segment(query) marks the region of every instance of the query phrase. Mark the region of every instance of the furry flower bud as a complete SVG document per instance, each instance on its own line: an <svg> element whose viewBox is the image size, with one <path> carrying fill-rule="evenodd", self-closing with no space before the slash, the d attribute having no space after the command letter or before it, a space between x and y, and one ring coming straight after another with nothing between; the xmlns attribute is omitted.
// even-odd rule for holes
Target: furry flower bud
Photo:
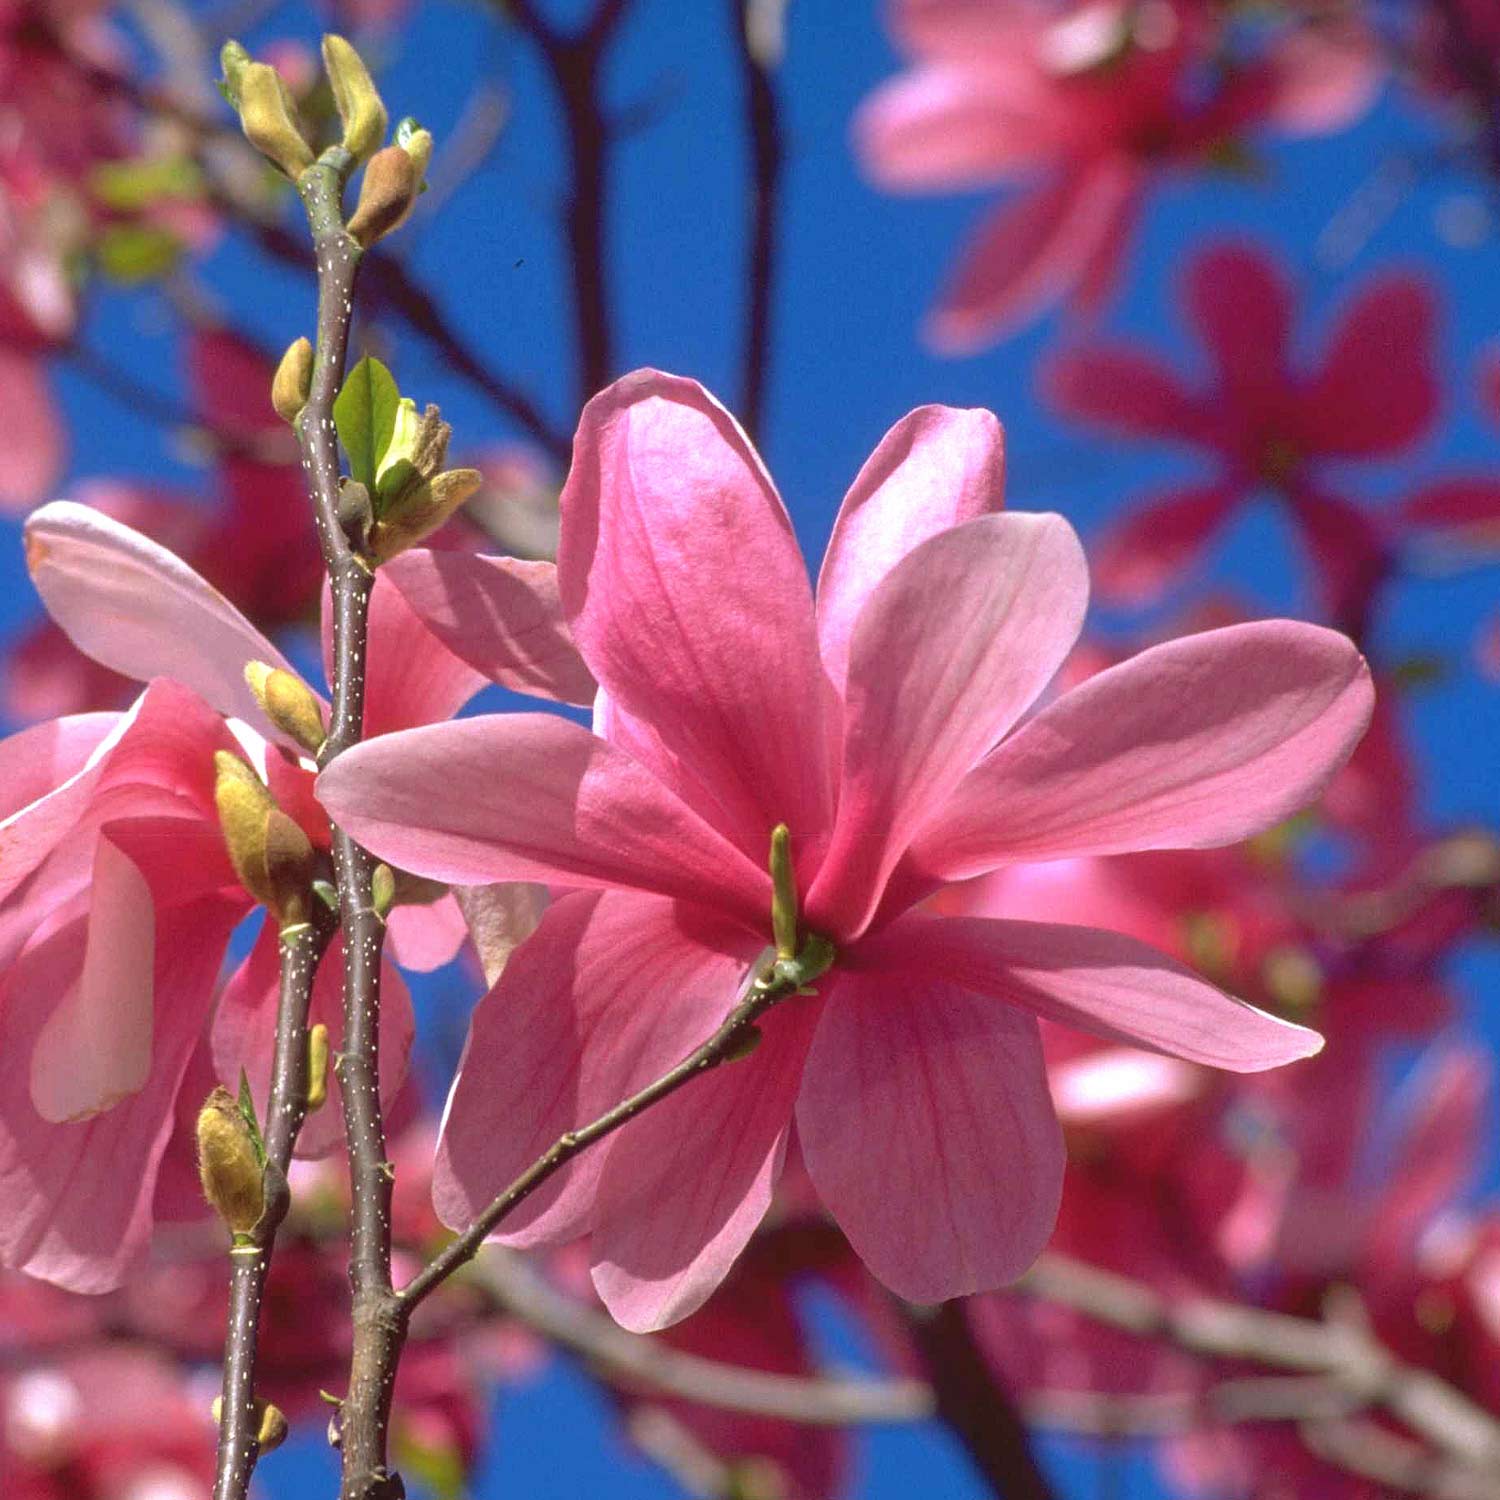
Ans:
<svg viewBox="0 0 1500 1500"><path fill-rule="evenodd" d="M279 363L272 382L271 397L272 406L281 418L289 424L296 422L309 398L314 361L314 349L307 337L301 337L288 346Z"/></svg>
<svg viewBox="0 0 1500 1500"><path fill-rule="evenodd" d="M197 1118L197 1135L199 1174L205 1198L235 1236L252 1232L264 1212L264 1170L252 1131L234 1098L221 1085L210 1093Z"/></svg>
<svg viewBox="0 0 1500 1500"><path fill-rule="evenodd" d="M343 129L342 145L358 160L363 160L379 149L385 137L388 120L387 110L368 70L355 48L344 37L328 33L322 40L322 57Z"/></svg>

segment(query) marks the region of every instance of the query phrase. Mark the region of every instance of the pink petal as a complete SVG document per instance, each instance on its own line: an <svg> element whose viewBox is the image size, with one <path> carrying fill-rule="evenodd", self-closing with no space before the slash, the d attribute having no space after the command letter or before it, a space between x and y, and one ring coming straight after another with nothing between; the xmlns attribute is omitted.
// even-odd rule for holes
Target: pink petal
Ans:
<svg viewBox="0 0 1500 1500"><path fill-rule="evenodd" d="M391 954L402 967L418 972L431 972L452 962L462 950L468 935L465 917L451 891L427 904L400 904L390 912L387 923L387 940Z"/></svg>
<svg viewBox="0 0 1500 1500"><path fill-rule="evenodd" d="M1106 531L1098 547L1094 581L1100 595L1116 603L1139 606L1153 601L1199 560L1244 495L1240 487L1232 483L1215 483L1178 490L1127 511L1122 519Z"/></svg>
<svg viewBox="0 0 1500 1500"><path fill-rule="evenodd" d="M833 841L808 897L809 919L830 935L852 936L870 919L890 872L921 825L934 815L969 771L1035 700L1070 650L1082 624L1087 598L1087 566L1075 534L1059 516L1012 513L978 518L925 540L892 569L872 594L855 627L850 653L841 797Z"/></svg>
<svg viewBox="0 0 1500 1500"><path fill-rule="evenodd" d="M27 728L0 741L0 818L8 819L41 797L48 795L83 769L94 752L120 722L121 714L101 711L58 718Z"/></svg>
<svg viewBox="0 0 1500 1500"><path fill-rule="evenodd" d="M260 1119L265 1121L268 1106L278 1007L281 948L275 921L266 919L250 953L225 983L212 1026L212 1056L220 1081L234 1092L242 1070L248 1080ZM380 1036L380 1090L383 1105L393 1104L407 1073L414 1023L409 992L395 969L388 962L382 965ZM309 1024L327 1025L331 1049L337 1052L343 1032L342 1007L343 962L342 935L336 935L319 967L309 1010ZM325 1105L308 1115L297 1143L296 1156L307 1159L326 1155L343 1144L342 1105L337 1071L329 1067Z"/></svg>
<svg viewBox="0 0 1500 1500"><path fill-rule="evenodd" d="M460 886L526 879L575 886L619 886L711 904L751 922L763 924L770 902L770 879L630 758L566 719L538 713L474 718L416 729L366 742L344 753L318 777L317 794L330 816L380 857L414 873Z"/></svg>
<svg viewBox="0 0 1500 1500"><path fill-rule="evenodd" d="M144 1087L151 1067L156 914L150 889L139 868L106 837L97 841L81 969L69 987L53 996L51 1012L35 1038L30 1067L32 1104L40 1118L54 1125L84 1118L109 1108Z"/></svg>
<svg viewBox="0 0 1500 1500"><path fill-rule="evenodd" d="M1045 161L1058 147L1060 133L1038 112L1034 89L1025 90L1025 76L1017 69L1005 71L939 64L909 71L883 84L863 104L854 119L854 149L872 180L884 190L948 192L988 186Z"/></svg>
<svg viewBox="0 0 1500 1500"><path fill-rule="evenodd" d="M1189 1061L1239 1072L1260 1071L1315 1054L1324 1045L1318 1033L1281 1020L1230 997L1172 959L1132 937L1087 927L985 918L912 916L897 922L860 947L856 962L900 991L926 975L1110 1040L1144 1047Z"/></svg>
<svg viewBox="0 0 1500 1500"><path fill-rule="evenodd" d="M1266 828L1313 800L1362 736L1372 711L1373 693L1367 666L1351 643L1336 632L1292 621L1266 621L1209 631L1165 643L1093 677L1039 713L972 773L914 845L913 856L929 872L951 880L985 872L1004 862L1156 848L1198 848L1230 843Z"/></svg>
<svg viewBox="0 0 1500 1500"><path fill-rule="evenodd" d="M4 466L0 466L0 510L20 514L43 500L53 489L62 473L67 438L47 381L45 367L40 357L0 348L0 397L7 417L7 441Z"/></svg>
<svg viewBox="0 0 1500 1500"><path fill-rule="evenodd" d="M1270 106L1272 117L1282 130L1297 135L1321 135L1340 130L1354 123L1374 102L1387 68L1379 39L1360 20L1335 17L1315 24L1295 23L1289 34L1276 41L1269 58L1275 81Z"/></svg>
<svg viewBox="0 0 1500 1500"><path fill-rule="evenodd" d="M491 682L535 696L584 705L591 703L597 687L571 638L559 598L556 567L550 563L461 552L413 549L384 564L380 573L405 599L423 623L449 650Z"/></svg>
<svg viewBox="0 0 1500 1500"><path fill-rule="evenodd" d="M927 327L928 338L941 353L970 354L1030 323L1077 286L1103 247L1116 242L1125 204L1140 190L1137 174L1111 163L1107 166L1061 172L1042 185L1025 189L986 220L971 238Z"/></svg>
<svg viewBox="0 0 1500 1500"><path fill-rule="evenodd" d="M529 882L505 882L488 885L457 888L453 893L465 923L487 985L493 988L515 950L534 933L550 900L547 886Z"/></svg>
<svg viewBox="0 0 1500 1500"><path fill-rule="evenodd" d="M797 1107L797 1128L804 1159L817 1191L866 1265L890 1289L911 1302L930 1303L1004 1286L1022 1274L1040 1253L1054 1227L1061 1194L1064 1154L1062 1138L1049 1098L1038 1029L1033 1017L930 977L890 984L880 974L840 974L817 1030Z"/></svg>
<svg viewBox="0 0 1500 1500"><path fill-rule="evenodd" d="M174 1102L191 1055L208 1015L215 977L236 911L218 898L180 906L160 919L155 942L154 1007L150 1072L141 1089L102 1113L74 1123L52 1124L38 1114L32 1101L28 1059L55 1001L77 977L85 940L81 921L65 924L30 950L8 973L0 1000L0 1049L11 1064L0 1071L0 1195L8 1206L0 1225L0 1263L81 1292L101 1292L119 1285L149 1239L156 1170L174 1124Z"/></svg>
<svg viewBox="0 0 1500 1500"><path fill-rule="evenodd" d="M993 0L890 0L886 7L888 29L902 48L917 55L972 62L977 57L1003 56L1008 52L1023 52L1026 37L1047 19L1045 14L1029 14L1027 7L997 3Z"/></svg>
<svg viewBox="0 0 1500 1500"><path fill-rule="evenodd" d="M1343 313L1320 366L1309 381L1299 409L1303 416L1301 442L1309 452L1342 457L1373 457L1400 453L1426 435L1436 417L1440 399L1436 362L1436 306L1430 286L1413 276L1392 275L1367 287Z"/></svg>
<svg viewBox="0 0 1500 1500"><path fill-rule="evenodd" d="M594 1285L616 1320L635 1332L652 1332L694 1313L719 1285L765 1216L780 1171L802 1072L818 1014L817 1002L794 997L759 1022L762 1040L750 1058L715 1069L624 1127L614 1143L601 1173L592 1244Z"/></svg>
<svg viewBox="0 0 1500 1500"><path fill-rule="evenodd" d="M1301 482L1290 487L1287 498L1312 563L1320 604L1330 620L1352 634L1364 637L1377 592L1394 564L1383 527L1368 513L1330 493Z"/></svg>
<svg viewBox="0 0 1500 1500"><path fill-rule="evenodd" d="M623 708L650 724L668 748L692 765L723 806L721 829L759 861L777 822L815 835L829 822L829 771L825 761L821 681L810 586L788 517L756 453L733 419L696 382L641 370L592 398L581 417L570 473L562 494L558 578L562 602L580 650L600 683Z"/></svg>
<svg viewBox="0 0 1500 1500"><path fill-rule="evenodd" d="M574 892L547 908L535 937L513 952L497 984L477 1006L446 1114L434 1172L434 1202L445 1223L462 1227L562 1134L595 1118L667 1070L712 1033L736 1000L749 964L760 950L756 942L685 906L636 894ZM584 1152L505 1221L500 1238L519 1244L566 1241L589 1227L609 1141Z"/></svg>
<svg viewBox="0 0 1500 1500"><path fill-rule="evenodd" d="M891 568L918 544L937 532L1002 508L1004 495L1004 436L998 420L988 411L929 406L912 411L889 431L867 461L843 501L821 570L817 590L818 631L824 665L836 688L843 689L851 634L865 601Z"/></svg>
<svg viewBox="0 0 1500 1500"><path fill-rule="evenodd" d="M1043 390L1049 403L1067 418L1130 438L1172 439L1191 444L1204 443L1207 425L1200 400L1184 387L1173 371L1147 354L1125 345L1104 345L1066 351L1053 357L1043 368Z"/></svg>
<svg viewBox="0 0 1500 1500"><path fill-rule="evenodd" d="M246 720L281 738L265 720L242 674L246 663L257 659L292 671L278 650L226 599L181 560L140 533L90 508L61 500L36 510L26 524L27 559L33 581L49 612L81 650L104 665L140 681L169 676L194 691L220 712Z"/></svg>
<svg viewBox="0 0 1500 1500"><path fill-rule="evenodd" d="M1292 315L1292 294L1281 268L1253 245L1221 244L1199 254L1189 266L1182 293L1189 318L1214 363L1219 384L1229 401L1257 409L1267 398L1288 387L1287 357Z"/></svg>

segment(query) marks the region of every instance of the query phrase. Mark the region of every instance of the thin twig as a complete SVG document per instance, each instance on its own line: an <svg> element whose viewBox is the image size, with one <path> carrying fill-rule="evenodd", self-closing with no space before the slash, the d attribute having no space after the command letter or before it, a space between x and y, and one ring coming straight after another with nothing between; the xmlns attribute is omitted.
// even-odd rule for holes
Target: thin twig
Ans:
<svg viewBox="0 0 1500 1500"><path fill-rule="evenodd" d="M230 1251L231 1277L214 1500L245 1500L259 1453L255 1385L260 1308L277 1232L290 1204L285 1177L306 1112L309 1082L307 1017L314 977L332 931L331 919L319 919L289 930L282 935L279 996L271 1085L264 1135L266 1155L265 1212L249 1236Z"/></svg>
<svg viewBox="0 0 1500 1500"><path fill-rule="evenodd" d="M333 827L333 852L345 957L343 1041L338 1067L351 1178L351 1257L354 1339L349 1388L341 1409L343 1468L341 1500L400 1500L405 1486L386 1466L391 1397L404 1334L391 1285L389 1236L392 1172L387 1158L379 1088L380 981L384 926L373 900L374 859L341 828ZM333 405L344 377L360 248L345 229L341 198L353 163L346 150L332 147L302 174L298 184L312 233L318 276L317 336L310 396L296 424L333 600L333 700L329 734L318 756L320 769L361 739L363 730L368 611L374 576L352 545L338 518L340 471Z"/></svg>
<svg viewBox="0 0 1500 1500"><path fill-rule="evenodd" d="M739 412L747 433L758 442L762 432L768 374L776 264L779 190L784 155L777 99L771 72L779 57L786 0L728 0L743 82L745 119L750 141L749 235L747 276L748 290Z"/></svg>
<svg viewBox="0 0 1500 1500"><path fill-rule="evenodd" d="M582 1359L591 1370L618 1388L644 1395L666 1396L738 1413L813 1426L908 1424L932 1417L934 1410L931 1390L919 1380L791 1376L747 1368L677 1350L662 1341L625 1331L605 1314L555 1288L519 1255L493 1246L475 1262L474 1280L508 1315Z"/></svg>
<svg viewBox="0 0 1500 1500"><path fill-rule="evenodd" d="M714 1033L665 1074L585 1126L564 1134L505 1189L480 1214L397 1294L405 1315L474 1256L489 1235L507 1215L584 1149L609 1135L657 1103L734 1057L759 1017L771 1007L798 989L803 977L785 972L780 967L758 968L744 997L735 1005Z"/></svg>

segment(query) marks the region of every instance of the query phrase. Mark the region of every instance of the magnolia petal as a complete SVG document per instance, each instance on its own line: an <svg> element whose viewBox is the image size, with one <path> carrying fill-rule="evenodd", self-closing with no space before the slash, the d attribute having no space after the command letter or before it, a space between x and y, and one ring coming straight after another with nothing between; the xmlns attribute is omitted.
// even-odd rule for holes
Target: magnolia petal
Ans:
<svg viewBox="0 0 1500 1500"><path fill-rule="evenodd" d="M481 717L409 730L355 746L338 757L319 777L316 793L335 821L372 851L398 868L458 886L526 879L588 888L617 886L714 904L751 922L763 922L770 902L770 879L633 760L571 721L540 713Z"/></svg>
<svg viewBox="0 0 1500 1500"><path fill-rule="evenodd" d="M1373 691L1367 666L1347 637L1320 627L1289 621L1266 621L1209 631L1165 643L1095 676L1039 713L983 761L913 844L913 858L928 872L951 880L982 873L1005 862L1159 848L1199 848L1231 843L1270 826L1313 800L1356 745L1371 716Z"/></svg>
<svg viewBox="0 0 1500 1500"><path fill-rule="evenodd" d="M809 580L786 511L750 442L728 413L696 382L645 369L619 381L587 403L575 441L573 464L562 494L558 573L561 600L579 648L601 685L627 710L645 721L711 788L723 811L717 826L759 862L774 826L783 821L805 836L820 835L829 823L831 794L823 721L824 701Z"/></svg>
<svg viewBox="0 0 1500 1500"><path fill-rule="evenodd" d="M852 936L862 928L879 900L887 877L919 828L935 815L965 776L1040 694L1075 642L1087 604L1087 567L1073 530L1059 516L1010 513L981 517L931 537L908 554L875 589L853 632L847 684L843 774L835 836L808 897L809 918L831 936Z"/></svg>
<svg viewBox="0 0 1500 1500"><path fill-rule="evenodd" d="M858 965L909 985L925 974L1034 1012L1042 1017L1118 1042L1126 1042L1194 1062L1238 1072L1260 1071L1315 1054L1324 1045L1318 1033L1279 1019L1231 997L1154 948L1126 935L1080 926L971 917L934 918L911 916L893 924L859 949Z"/></svg>
<svg viewBox="0 0 1500 1500"><path fill-rule="evenodd" d="M805 1059L818 1013L816 1004L791 999L757 1023L763 1039L749 1058L721 1067L649 1110L619 1133L601 1176L592 1243L594 1285L617 1322L638 1333L656 1331L694 1313L719 1285L765 1215L780 1170Z"/></svg>
<svg viewBox="0 0 1500 1500"><path fill-rule="evenodd" d="M912 1302L930 1303L1002 1287L1022 1275L1040 1252L1056 1223L1065 1150L1050 1100L1037 1025L1030 1015L962 991L938 978L841 972L823 1013L807 1064L797 1111L798 1136L808 1171L820 1196L868 1267L892 1291Z"/></svg>
<svg viewBox="0 0 1500 1500"><path fill-rule="evenodd" d="M753 939L671 901L624 892L573 892L547 907L535 937L513 952L497 983L476 1007L464 1053L449 1101L434 1171L434 1202L445 1223L461 1228L563 1133L586 1123L656 1078L708 1037L731 1008L759 946ZM577 1236L590 1226L601 1172L613 1146L608 1141L582 1154L507 1217L499 1237L514 1244L558 1243Z"/></svg>
<svg viewBox="0 0 1500 1500"><path fill-rule="evenodd" d="M824 665L836 688L842 689L846 676L850 637L867 598L890 570L918 544L940 531L1002 508L1004 492L1004 437L999 421L988 411L926 406L909 413L888 432L859 473L843 501L820 573L817 591L818 634Z"/></svg>
<svg viewBox="0 0 1500 1500"><path fill-rule="evenodd" d="M31 1057L31 1099L40 1118L54 1124L81 1119L108 1108L144 1087L152 1056L154 955L156 915L151 892L139 868L106 837L97 841L82 969L73 984L55 999L52 1011L37 1037Z"/></svg>
<svg viewBox="0 0 1500 1500"><path fill-rule="evenodd" d="M166 676L186 686L222 713L256 724L281 741L286 738L267 723L243 675L246 664L255 659L292 672L282 655L233 604L172 553L131 528L93 509L66 500L42 506L28 519L25 530L28 568L48 611L79 649L109 668L142 682Z"/></svg>
<svg viewBox="0 0 1500 1500"><path fill-rule="evenodd" d="M582 705L591 703L597 687L569 632L558 593L557 570L550 562L449 551L416 550L406 552L384 566L380 573L407 602L426 628L451 652L488 680L521 693Z"/></svg>

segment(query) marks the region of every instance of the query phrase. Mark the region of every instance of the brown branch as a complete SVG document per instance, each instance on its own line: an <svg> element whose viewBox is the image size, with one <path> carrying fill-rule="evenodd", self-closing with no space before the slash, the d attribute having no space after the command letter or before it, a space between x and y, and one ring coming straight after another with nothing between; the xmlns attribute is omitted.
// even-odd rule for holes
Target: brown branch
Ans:
<svg viewBox="0 0 1500 1500"><path fill-rule="evenodd" d="M350 1276L353 1295L354 1342L349 1389L341 1409L343 1468L341 1500L400 1500L405 1486L386 1467L392 1389L404 1335L391 1283L389 1234L392 1175L386 1152L379 1088L380 981L384 923L373 902L374 859L341 828L333 827L333 854L345 953L343 1038L338 1071L350 1165L352 1202ZM346 150L332 147L302 174L298 185L312 233L318 274L317 336L310 396L296 424L333 600L333 701L329 734L318 756L320 769L361 739L363 729L368 611L374 576L345 533L338 515L340 470L333 404L343 381L361 249L345 228L341 199L353 163Z"/></svg>
<svg viewBox="0 0 1500 1500"><path fill-rule="evenodd" d="M625 1331L605 1314L554 1288L518 1254L493 1247L474 1263L474 1279L506 1313L560 1347L580 1357L595 1375L628 1392L673 1397L728 1411L813 1426L907 1424L933 1416L933 1394L923 1382L905 1379L852 1379L792 1376L751 1369L679 1351L659 1340Z"/></svg>
<svg viewBox="0 0 1500 1500"><path fill-rule="evenodd" d="M286 1174L305 1115L308 1092L308 1008L316 971L332 932L332 921L320 915L316 920L282 933L278 1008L270 1094L264 1136L266 1153L265 1212L251 1233L230 1251L231 1277L214 1500L245 1500L259 1454L255 1386L260 1309L277 1233L290 1205Z"/></svg>
<svg viewBox="0 0 1500 1500"><path fill-rule="evenodd" d="M772 68L779 59L780 32L786 0L728 0L744 90L745 119L750 142L748 290L739 412L747 433L757 442L761 438L768 375L776 263L779 188L784 154Z"/></svg>
<svg viewBox="0 0 1500 1500"><path fill-rule="evenodd" d="M952 1301L932 1307L904 1307L906 1323L934 1389L937 1417L946 1424L963 1445L973 1465L999 1500L1053 1500L1054 1491L1035 1460L1022 1414L976 1342L963 1301Z"/></svg>

